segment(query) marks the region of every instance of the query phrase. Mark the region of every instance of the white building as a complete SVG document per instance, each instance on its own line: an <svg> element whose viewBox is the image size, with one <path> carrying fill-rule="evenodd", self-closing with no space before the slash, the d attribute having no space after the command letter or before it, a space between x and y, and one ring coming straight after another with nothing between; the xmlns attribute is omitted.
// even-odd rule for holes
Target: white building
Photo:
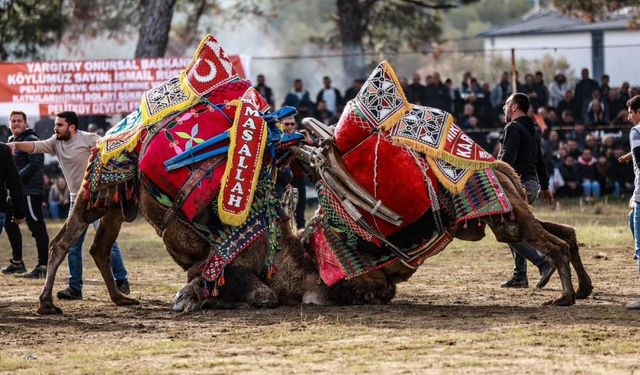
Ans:
<svg viewBox="0 0 640 375"><path fill-rule="evenodd" d="M490 29L478 35L484 39L485 55L498 54L510 58L511 48L516 49L516 59L537 60L548 54L556 58L564 57L577 74L585 67L589 69L593 78L599 81L603 74L608 74L612 85L616 86L625 81L635 84L640 84L640 76L638 72L638 63L640 59L640 31L630 29L631 14L612 15L608 20L592 23L586 23L581 20L568 17L551 8L542 8L533 11L519 19Z"/></svg>

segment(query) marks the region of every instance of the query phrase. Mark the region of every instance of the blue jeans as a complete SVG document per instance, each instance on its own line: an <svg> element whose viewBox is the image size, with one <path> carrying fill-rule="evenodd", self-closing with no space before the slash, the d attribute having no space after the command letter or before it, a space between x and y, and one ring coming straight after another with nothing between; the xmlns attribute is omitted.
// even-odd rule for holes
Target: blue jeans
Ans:
<svg viewBox="0 0 640 375"><path fill-rule="evenodd" d="M634 247L635 253L637 257L638 267L640 273L640 208L635 208L630 211L628 218L629 218L629 224L632 235L634 239Z"/></svg>
<svg viewBox="0 0 640 375"><path fill-rule="evenodd" d="M82 247L86 233L86 229L78 239L75 244L71 247L67 257L69 272L69 286L75 290L81 291L83 286L83 275L82 252ZM122 256L117 242L114 242L111 249L111 266L115 280L120 281L127 279L127 271L124 265ZM100 221L96 221L92 223L93 227L97 230ZM69 211L69 215L71 215L74 203L71 203Z"/></svg>
<svg viewBox="0 0 640 375"><path fill-rule="evenodd" d="M49 209L51 216L52 219L59 219L60 217L60 207L58 202L50 201L49 204Z"/></svg>
<svg viewBox="0 0 640 375"><path fill-rule="evenodd" d="M601 189L600 185L598 181L585 180L582 182L583 196L583 197L587 198L591 197L596 198L600 198L601 193Z"/></svg>

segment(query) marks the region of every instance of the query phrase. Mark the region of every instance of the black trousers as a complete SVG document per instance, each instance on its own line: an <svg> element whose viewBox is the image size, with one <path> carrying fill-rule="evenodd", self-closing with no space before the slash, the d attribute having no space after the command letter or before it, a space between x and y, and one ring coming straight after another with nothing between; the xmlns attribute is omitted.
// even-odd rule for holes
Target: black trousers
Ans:
<svg viewBox="0 0 640 375"><path fill-rule="evenodd" d="M301 176L292 178L291 185L298 190L298 201L295 210L295 216L296 226L299 230L305 227L306 192L306 176Z"/></svg>
<svg viewBox="0 0 640 375"><path fill-rule="evenodd" d="M47 265L48 259L48 249L49 239L48 234L43 216L42 208L43 202L41 195L24 195L24 204L26 215L26 222L29 229L35 239L38 255L38 265ZM15 261L22 261L23 253L23 247L22 237L19 226L13 223L8 219L13 217L13 209L9 203L7 211L7 219L4 226L8 236L12 250L12 259Z"/></svg>

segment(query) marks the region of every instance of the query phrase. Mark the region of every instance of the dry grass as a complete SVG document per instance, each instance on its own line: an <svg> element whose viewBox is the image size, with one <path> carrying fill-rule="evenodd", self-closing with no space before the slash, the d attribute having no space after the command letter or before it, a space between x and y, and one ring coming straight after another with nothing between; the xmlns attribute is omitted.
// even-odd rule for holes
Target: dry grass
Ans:
<svg viewBox="0 0 640 375"><path fill-rule="evenodd" d="M43 281L28 281L0 275L0 372L15 374L38 373L308 373L312 372L349 373L594 373L631 373L637 369L640 337L640 313L625 311L621 304L638 297L638 275L632 256L632 241L625 222L626 209L623 204L581 207L574 203L556 211L536 208L543 218L577 225L583 260L594 281L595 296L570 308L542 307L542 303L559 293L559 281L555 276L545 290L503 290L497 285L509 275L512 263L507 246L495 242L492 235L477 243L454 242L445 252L427 261L410 281L400 286L397 298L389 306L321 307L308 306L267 310L206 311L187 316L171 313L172 298L186 277L165 252L160 240L146 223L139 221L125 226L119 240L129 269L133 296L143 301L140 306L127 309L111 305L97 270L86 253L84 301L78 302L56 302L65 312L64 316L40 317L34 313ZM31 238L25 233L27 263L33 266L35 250ZM11 256L5 235L0 238L0 260ZM64 285L67 268L63 265L59 273L56 290ZM60 222L49 226L52 234L60 227ZM530 276L532 284L538 272L533 271ZM605 253L606 257L595 258L598 253Z"/></svg>

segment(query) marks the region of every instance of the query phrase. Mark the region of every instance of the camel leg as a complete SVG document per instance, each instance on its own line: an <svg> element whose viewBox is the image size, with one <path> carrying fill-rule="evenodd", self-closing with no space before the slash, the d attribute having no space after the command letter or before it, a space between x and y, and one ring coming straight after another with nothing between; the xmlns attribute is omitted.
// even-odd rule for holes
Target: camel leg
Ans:
<svg viewBox="0 0 640 375"><path fill-rule="evenodd" d="M225 303L246 302L255 307L268 307L270 308L278 306L278 299L274 291L266 285L249 269L242 266L228 265L224 271L225 284L219 288L220 295L211 299L214 301L222 301ZM206 303L209 305L218 306L218 303Z"/></svg>
<svg viewBox="0 0 640 375"><path fill-rule="evenodd" d="M137 300L124 296L117 287L114 278L111 267L111 249L120 231L124 219L118 206L108 210L106 214L102 217L93 242L90 249L90 252L105 282L111 299L116 305L121 306L140 304Z"/></svg>
<svg viewBox="0 0 640 375"><path fill-rule="evenodd" d="M546 303L561 306L567 306L575 304L575 293L571 278L571 271L569 263L569 244L544 229L541 224L534 220L524 231L525 235L524 241L540 251L551 259L559 274L563 290L562 296Z"/></svg>
<svg viewBox="0 0 640 375"><path fill-rule="evenodd" d="M78 206L78 209L74 209L72 214L67 220L61 229L50 242L46 281L42 292L39 299L39 307L37 311L40 315L62 314L62 310L54 305L52 295L53 288L57 271L59 266L64 260L70 248L87 228L88 224L83 219L83 208Z"/></svg>
<svg viewBox="0 0 640 375"><path fill-rule="evenodd" d="M196 276L177 293L174 299L173 311L180 312L189 313L194 311L200 309L203 289L203 280L201 276Z"/></svg>
<svg viewBox="0 0 640 375"><path fill-rule="evenodd" d="M570 247L569 251L571 264L576 272L578 279L578 288L576 294L576 299L585 299L590 295L593 289L592 282L581 260L576 236L575 229L569 226L550 222L540 221L541 224L545 230L554 235L561 238L568 243Z"/></svg>

